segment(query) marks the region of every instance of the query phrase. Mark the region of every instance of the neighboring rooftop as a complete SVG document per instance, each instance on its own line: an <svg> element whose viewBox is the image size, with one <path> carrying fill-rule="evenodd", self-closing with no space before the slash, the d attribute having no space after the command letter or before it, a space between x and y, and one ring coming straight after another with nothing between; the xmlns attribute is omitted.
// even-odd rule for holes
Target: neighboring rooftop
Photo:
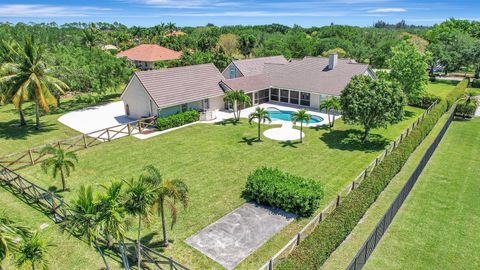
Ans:
<svg viewBox="0 0 480 270"><path fill-rule="evenodd" d="M153 62L158 61L179 59L183 53L176 51L154 44L142 44L137 46L119 53L118 52L117 57L126 57L130 60L148 62Z"/></svg>
<svg viewBox="0 0 480 270"><path fill-rule="evenodd" d="M280 64L285 64L289 61L282 55L278 56L265 57L236 60L232 61L239 71L245 76L252 76L262 74L264 70L265 63Z"/></svg>
<svg viewBox="0 0 480 270"><path fill-rule="evenodd" d="M135 72L136 75L156 104L161 107L186 103L223 95L224 93L219 84L223 77L217 68L212 64L204 64L181 67L156 70Z"/></svg>

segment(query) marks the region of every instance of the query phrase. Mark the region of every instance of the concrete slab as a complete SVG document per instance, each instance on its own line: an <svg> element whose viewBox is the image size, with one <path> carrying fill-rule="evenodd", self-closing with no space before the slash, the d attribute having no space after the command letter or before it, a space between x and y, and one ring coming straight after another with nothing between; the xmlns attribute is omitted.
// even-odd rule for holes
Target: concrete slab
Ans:
<svg viewBox="0 0 480 270"><path fill-rule="evenodd" d="M284 121L284 122L280 128L274 128L264 131L264 136L270 139L280 141L289 141L298 140L300 139L300 130L294 129L292 124L293 123ZM301 136L303 139L305 135L303 131L302 131Z"/></svg>
<svg viewBox="0 0 480 270"><path fill-rule="evenodd" d="M274 235L297 217L293 214L285 212L277 208L264 206L252 203L245 203L245 204L188 238L185 242L190 245L228 269L232 269Z"/></svg>

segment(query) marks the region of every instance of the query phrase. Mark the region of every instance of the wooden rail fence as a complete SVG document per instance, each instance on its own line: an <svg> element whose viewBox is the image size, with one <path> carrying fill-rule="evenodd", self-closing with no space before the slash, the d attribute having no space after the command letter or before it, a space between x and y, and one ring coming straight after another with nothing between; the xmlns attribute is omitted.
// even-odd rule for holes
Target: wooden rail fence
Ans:
<svg viewBox="0 0 480 270"><path fill-rule="evenodd" d="M311 234L321 221L325 219L329 215L341 204L343 198L349 195L351 191L357 188L362 182L373 170L377 166L398 146L425 117L433 109L437 102L435 102L424 112L388 146L351 182L335 196L335 197L321 212L316 215L292 238L273 256L263 265L258 270L272 270L277 261L289 255L305 238Z"/></svg>
<svg viewBox="0 0 480 270"><path fill-rule="evenodd" d="M19 152L0 157L0 164L8 168L13 171L37 164L38 163L50 155L42 155L41 150L47 146L52 146L69 151L77 151L91 147L120 138L144 133L153 129L156 128L155 117L150 117L119 125L110 127L58 141L53 143L43 145L35 147Z"/></svg>

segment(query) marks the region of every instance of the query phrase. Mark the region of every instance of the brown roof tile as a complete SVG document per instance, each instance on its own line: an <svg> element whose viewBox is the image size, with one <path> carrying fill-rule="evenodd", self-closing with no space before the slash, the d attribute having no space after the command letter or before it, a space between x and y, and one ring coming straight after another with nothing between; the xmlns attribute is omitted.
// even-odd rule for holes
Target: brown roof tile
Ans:
<svg viewBox="0 0 480 270"><path fill-rule="evenodd" d="M262 74L263 72L264 67L266 63L271 63L284 64L288 63L288 60L282 55L278 55L280 56L263 57L238 60L234 60L233 63L240 71L244 76L252 76Z"/></svg>

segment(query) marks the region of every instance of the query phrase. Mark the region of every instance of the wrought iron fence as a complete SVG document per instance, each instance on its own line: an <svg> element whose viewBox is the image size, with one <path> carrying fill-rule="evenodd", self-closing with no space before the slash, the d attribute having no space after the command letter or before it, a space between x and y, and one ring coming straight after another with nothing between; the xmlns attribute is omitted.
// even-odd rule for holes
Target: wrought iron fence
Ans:
<svg viewBox="0 0 480 270"><path fill-rule="evenodd" d="M380 221L376 226L358 252L347 268L347 270L358 270L362 269L384 234L393 220L396 214L409 194L439 144L449 127L455 115L455 108L453 108L446 122L437 136L424 154L420 162L392 203Z"/></svg>

